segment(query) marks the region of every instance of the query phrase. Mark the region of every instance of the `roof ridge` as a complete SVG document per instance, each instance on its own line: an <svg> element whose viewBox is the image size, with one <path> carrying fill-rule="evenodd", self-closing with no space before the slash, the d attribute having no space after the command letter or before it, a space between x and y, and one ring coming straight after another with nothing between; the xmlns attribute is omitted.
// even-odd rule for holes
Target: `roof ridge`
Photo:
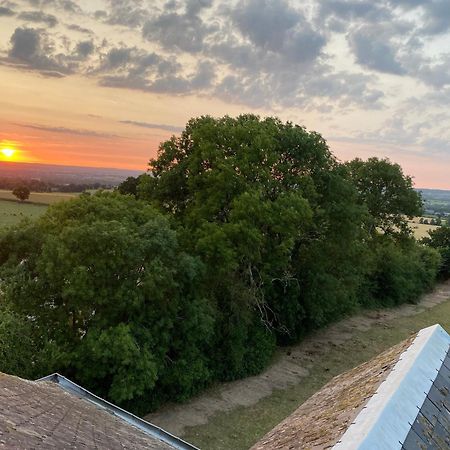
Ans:
<svg viewBox="0 0 450 450"><path fill-rule="evenodd" d="M401 354L399 359L387 377L333 448L337 450L346 450L355 449L366 450L377 448L385 448L394 449L396 445L401 448L434 381L450 348L450 335L439 325L433 325L420 331L410 346Z"/></svg>
<svg viewBox="0 0 450 450"><path fill-rule="evenodd" d="M145 433L166 443L179 450L199 450L198 448L190 444L155 425L150 423L127 411L117 406L98 396L58 373L54 373L45 377L36 380L36 382L52 382L57 384L65 391L78 396L104 409L131 425L139 429Z"/></svg>

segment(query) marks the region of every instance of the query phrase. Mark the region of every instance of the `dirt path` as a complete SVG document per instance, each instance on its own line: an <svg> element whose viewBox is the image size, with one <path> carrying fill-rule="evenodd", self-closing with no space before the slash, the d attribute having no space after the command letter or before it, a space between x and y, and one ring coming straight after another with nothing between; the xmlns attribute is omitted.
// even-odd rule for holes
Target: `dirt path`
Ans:
<svg viewBox="0 0 450 450"><path fill-rule="evenodd" d="M199 396L184 404L167 405L162 409L145 417L149 421L178 436L182 436L186 427L198 426L206 423L215 413L229 411L240 406L250 406L255 404L263 398L270 395L274 390L283 389L298 383L309 374L309 369L314 358L326 353L331 346L340 346L350 339L355 331L364 331L369 329L374 325L381 325L397 318L414 315L439 304L450 298L450 281L439 285L432 293L425 295L419 304L415 305L410 304L391 309L370 311L345 319L313 334L296 346L284 348L279 352L273 364L259 375L236 381L222 384L203 393Z"/></svg>

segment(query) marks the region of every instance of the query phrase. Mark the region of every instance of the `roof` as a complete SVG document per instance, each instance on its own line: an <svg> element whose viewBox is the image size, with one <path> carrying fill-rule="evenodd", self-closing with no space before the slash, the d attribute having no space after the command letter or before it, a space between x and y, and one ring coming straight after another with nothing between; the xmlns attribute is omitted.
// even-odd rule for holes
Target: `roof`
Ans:
<svg viewBox="0 0 450 450"><path fill-rule="evenodd" d="M38 381L29 381L13 376L0 373L0 448L47 448L76 449L80 448L111 449L159 449L163 450L182 449L196 449L183 441L98 397L62 376L55 374Z"/></svg>
<svg viewBox="0 0 450 450"><path fill-rule="evenodd" d="M369 450L377 449L385 450L450 449L450 369L450 337L438 324L422 330L417 334L366 363L333 379L301 406L290 416L266 435L251 450L302 449Z"/></svg>

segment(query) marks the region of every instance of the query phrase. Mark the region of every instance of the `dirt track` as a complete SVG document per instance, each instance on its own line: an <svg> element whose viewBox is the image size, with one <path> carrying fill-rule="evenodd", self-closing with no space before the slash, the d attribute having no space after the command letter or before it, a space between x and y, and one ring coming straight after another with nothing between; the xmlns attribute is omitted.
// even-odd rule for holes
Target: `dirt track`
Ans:
<svg viewBox="0 0 450 450"><path fill-rule="evenodd" d="M343 320L311 335L299 344L289 348L283 348L276 357L274 363L259 375L236 381L222 384L218 387L209 390L184 404L167 405L162 409L145 417L149 421L178 436L182 436L185 428L205 424L215 413L232 410L240 406L249 406L255 404L263 398L271 394L274 390L281 389L300 382L302 378L308 376L313 354L315 358L327 352L330 346L338 346L348 341L356 330L368 330L374 325L379 325L396 318L415 315L450 298L450 281L439 285L432 293L425 295L420 303L416 305L409 304L392 309L369 311Z"/></svg>

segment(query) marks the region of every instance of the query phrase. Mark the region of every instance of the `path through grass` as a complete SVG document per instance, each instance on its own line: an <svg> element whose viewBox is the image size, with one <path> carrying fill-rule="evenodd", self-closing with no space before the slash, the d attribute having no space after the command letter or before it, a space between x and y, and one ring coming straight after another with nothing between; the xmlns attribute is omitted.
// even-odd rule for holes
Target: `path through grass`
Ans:
<svg viewBox="0 0 450 450"><path fill-rule="evenodd" d="M279 389L249 407L239 407L230 411L216 414L210 418L207 424L186 429L183 438L203 449L216 450L239 450L247 449L297 408L301 404L333 377L366 361L425 327L439 323L450 332L450 299L433 307L425 310L418 308L417 313L394 315L380 313L380 320L365 329L353 330L349 339L336 343L330 342L327 350L311 354L308 376L302 378L300 382L285 389ZM283 353L288 354L293 349L282 349Z"/></svg>

